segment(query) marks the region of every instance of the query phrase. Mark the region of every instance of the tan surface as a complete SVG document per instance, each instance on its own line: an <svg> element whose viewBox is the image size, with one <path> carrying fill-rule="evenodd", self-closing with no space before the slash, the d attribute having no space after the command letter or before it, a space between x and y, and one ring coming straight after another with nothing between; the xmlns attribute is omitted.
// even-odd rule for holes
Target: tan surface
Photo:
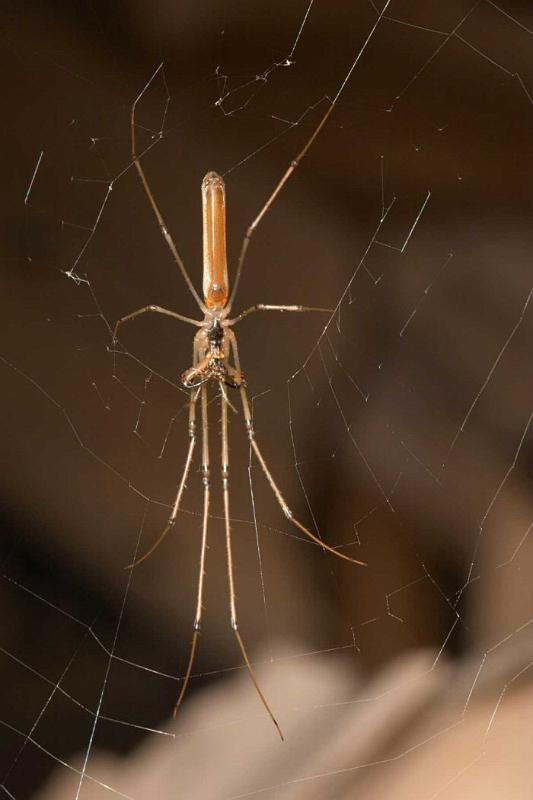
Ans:
<svg viewBox="0 0 533 800"><path fill-rule="evenodd" d="M189 798L200 800L225 800L255 796L275 800L347 800L355 796L361 800L426 800L440 796L448 800L500 798L528 800L533 790L530 745L533 728L533 691L530 684L517 685L527 652L516 652L506 666L509 679L502 684L502 664L488 658L478 678L470 663L455 668L441 660L434 666L435 653L418 653L399 660L367 684L359 681L346 656L332 654L293 658L289 655L273 665L265 663L257 669L286 734L286 742L280 743L266 715L262 712L245 673L241 672L186 705L172 731L176 738L154 737L125 760L96 754L89 761L87 774L135 800ZM80 776L63 768L38 800L65 800L74 796ZM82 794L84 800L95 800L109 796L109 790L86 778Z"/></svg>

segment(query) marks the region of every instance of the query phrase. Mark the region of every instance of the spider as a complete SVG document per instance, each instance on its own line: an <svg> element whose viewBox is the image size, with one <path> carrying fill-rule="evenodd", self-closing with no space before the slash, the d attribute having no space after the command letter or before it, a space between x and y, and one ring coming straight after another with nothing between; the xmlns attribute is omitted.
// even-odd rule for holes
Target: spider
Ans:
<svg viewBox="0 0 533 800"><path fill-rule="evenodd" d="M196 423L196 407L200 398L201 419L203 504L202 531L196 607L188 665L174 711L175 715L184 697L191 675L202 621L204 578L210 499L210 455L208 433L208 386L212 383L218 384L221 401L221 475L223 498L230 615L230 622L249 674L259 697L282 739L282 731L258 683L239 629L236 602L229 504L228 406L232 407L227 392L228 388L239 392L247 435L254 453L278 503L288 521L316 544L338 557L359 565L365 564L332 548L296 519L271 473L256 439L245 380L241 367L236 336L232 328L250 314L257 312L331 312L331 309L308 307L300 305L253 305L234 317L230 317L248 246L253 233L287 180L309 148L332 111L335 104L331 104L306 145L286 171L260 212L247 231L240 252L233 288L230 295L226 253L226 214L225 185L222 177L215 172L208 172L202 181L203 233L203 301L196 290L167 228L150 188L136 149L135 116L137 104L155 76L156 72L133 103L131 114L131 136L132 158L162 233L187 286L203 315L203 320L196 320L157 305L148 305L118 319L113 332L113 340L117 341L118 331L122 324L148 312L164 314L199 328L193 340L193 364L181 376L182 387L190 391L188 428L190 441L178 490L166 527L149 550L126 568L131 569L149 557L174 526L190 469L197 440Z"/></svg>

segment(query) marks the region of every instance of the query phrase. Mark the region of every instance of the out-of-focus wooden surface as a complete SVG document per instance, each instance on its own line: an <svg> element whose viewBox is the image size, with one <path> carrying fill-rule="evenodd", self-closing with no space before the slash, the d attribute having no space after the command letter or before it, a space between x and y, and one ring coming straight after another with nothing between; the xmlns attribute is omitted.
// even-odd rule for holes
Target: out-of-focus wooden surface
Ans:
<svg viewBox="0 0 533 800"><path fill-rule="evenodd" d="M145 744L126 758L112 758L102 753L95 756L82 786L86 800L99 800L108 794L103 784L138 800L156 797L166 800L179 796L210 800L259 796L297 800L345 798L421 800L441 794L451 800L511 797L526 800L533 789L528 742L532 732L533 697L530 680L520 683L520 675L531 655L531 637L527 644L500 659L497 653L488 658L471 694L470 689L478 664L451 665L444 660L435 663L434 654L424 651L397 659L367 683L361 680L346 658L323 654L306 659L290 657L290 647L276 667L258 671L279 714L286 741L280 742L271 724L261 712L247 676L242 673L194 701L169 731L175 738L160 737ZM80 782L78 772L59 769L38 800L66 800L74 795ZM78 768L82 758L81 753L72 766Z"/></svg>

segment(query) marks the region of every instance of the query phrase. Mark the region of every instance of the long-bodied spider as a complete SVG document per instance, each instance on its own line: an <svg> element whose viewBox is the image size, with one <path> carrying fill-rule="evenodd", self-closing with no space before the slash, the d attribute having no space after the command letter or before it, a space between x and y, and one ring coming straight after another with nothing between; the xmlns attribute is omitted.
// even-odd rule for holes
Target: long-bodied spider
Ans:
<svg viewBox="0 0 533 800"><path fill-rule="evenodd" d="M285 517L316 544L340 558L361 565L365 564L332 548L296 519L275 481L256 440L245 380L241 368L237 340L232 328L243 319L254 312L328 312L332 309L306 307L299 305L276 305L256 304L230 319L230 316L249 243L253 233L287 180L305 154L332 111L331 105L301 152L291 164L256 218L248 229L241 248L234 285L230 296L226 252L226 235L225 188L223 179L216 172L208 172L202 183L203 233L203 301L195 289L150 189L136 150L135 123L136 106L149 83L132 105L131 120L132 158L164 237L190 292L204 316L201 322L157 305L145 306L119 319L114 328L113 337L116 341L119 328L123 323L147 312L164 314L199 328L193 342L193 364L181 376L182 386L190 391L188 428L190 441L183 471L173 506L166 527L150 549L127 568L132 568L150 556L175 524L192 461L197 439L196 428L196 406L200 397L201 409L203 515L196 609L193 626L193 635L187 669L175 708L174 715L183 699L190 679L202 620L204 579L210 500L210 454L208 436L208 387L211 382L218 384L221 401L221 476L223 496L230 616L231 625L253 684L265 708L283 740L280 727L258 683L239 630L236 604L229 499L228 396L227 388L239 390L246 430L252 449Z"/></svg>

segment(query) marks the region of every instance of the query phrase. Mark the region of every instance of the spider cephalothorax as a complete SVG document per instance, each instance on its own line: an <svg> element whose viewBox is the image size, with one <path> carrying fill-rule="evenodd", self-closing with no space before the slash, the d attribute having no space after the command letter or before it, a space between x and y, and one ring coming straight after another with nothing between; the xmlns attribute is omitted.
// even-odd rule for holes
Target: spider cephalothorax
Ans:
<svg viewBox="0 0 533 800"><path fill-rule="evenodd" d="M218 316L209 316L206 322L194 339L194 349L198 359L196 363L182 374L181 381L184 388L191 389L195 388L210 380L224 384L231 388L239 388L246 384L242 374L228 363L231 340L230 332L226 330Z"/></svg>

